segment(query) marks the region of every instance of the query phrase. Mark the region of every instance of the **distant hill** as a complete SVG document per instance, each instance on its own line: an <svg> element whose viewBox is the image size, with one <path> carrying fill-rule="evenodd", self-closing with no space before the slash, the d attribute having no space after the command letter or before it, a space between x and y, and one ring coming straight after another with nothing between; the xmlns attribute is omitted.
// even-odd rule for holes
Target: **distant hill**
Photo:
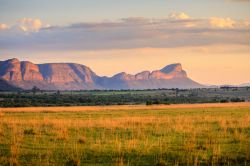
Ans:
<svg viewBox="0 0 250 166"><path fill-rule="evenodd" d="M0 91L16 91L21 90L21 89L13 85L12 85L5 80L1 79L0 80Z"/></svg>
<svg viewBox="0 0 250 166"><path fill-rule="evenodd" d="M20 61L15 58L4 61L0 61L0 78L6 81L11 84L24 89L30 89L34 86L44 90L80 90L103 89L147 89L170 88L200 88L205 86L198 83L189 78L188 77L186 71L183 70L180 63L168 65L160 70L151 71L144 71L139 73L135 75L128 74L123 72L117 74L112 77L100 77L95 73L88 67L83 65L72 63L59 63L37 64L27 61Z"/></svg>
<svg viewBox="0 0 250 166"><path fill-rule="evenodd" d="M246 86L250 87L250 83L242 83L244 84L240 84L239 86L243 87L247 87Z"/></svg>

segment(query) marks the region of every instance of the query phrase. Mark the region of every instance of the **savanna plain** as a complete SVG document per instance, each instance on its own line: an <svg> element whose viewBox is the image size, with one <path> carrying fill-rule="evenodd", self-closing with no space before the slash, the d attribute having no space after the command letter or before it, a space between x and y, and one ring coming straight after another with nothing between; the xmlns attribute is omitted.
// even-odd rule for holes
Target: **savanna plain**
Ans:
<svg viewBox="0 0 250 166"><path fill-rule="evenodd" d="M192 104L164 105L102 106L62 107L0 108L0 165L100 165L146 165L150 166L159 165L159 166L170 165L250 165L250 102L242 103Z"/></svg>

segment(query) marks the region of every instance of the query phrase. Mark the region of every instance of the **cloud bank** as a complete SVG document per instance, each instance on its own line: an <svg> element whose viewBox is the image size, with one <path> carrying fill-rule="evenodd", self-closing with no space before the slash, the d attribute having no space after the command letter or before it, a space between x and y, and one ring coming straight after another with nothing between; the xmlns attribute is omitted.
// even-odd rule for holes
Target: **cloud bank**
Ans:
<svg viewBox="0 0 250 166"><path fill-rule="evenodd" d="M190 46L203 46L217 44L225 44L250 45L250 20L235 20L228 18L218 18L196 19L191 17L184 13L171 13L168 18L160 19L150 19L141 17L125 18L116 21L96 22L86 22L76 23L66 26L50 26L43 24L40 19L35 19L25 18L18 21L17 25L10 27L0 23L0 50L33 50L38 51L89 50L112 49L126 49L150 47L153 48L164 48Z"/></svg>
<svg viewBox="0 0 250 166"><path fill-rule="evenodd" d="M234 27L236 23L235 21L229 18L219 18L213 17L211 18L210 19L210 23L213 27L220 28L234 28Z"/></svg>
<svg viewBox="0 0 250 166"><path fill-rule="evenodd" d="M24 18L20 20L19 21L20 25L19 26L20 29L26 32L27 31L34 31L36 32L40 30L41 27L42 29L42 21L40 19Z"/></svg>
<svg viewBox="0 0 250 166"><path fill-rule="evenodd" d="M3 23L0 23L0 30L4 30L9 28L9 26Z"/></svg>
<svg viewBox="0 0 250 166"><path fill-rule="evenodd" d="M171 18L177 20L185 20L190 18L188 15L182 12L180 13L178 13L174 12L176 13L172 13L168 16Z"/></svg>

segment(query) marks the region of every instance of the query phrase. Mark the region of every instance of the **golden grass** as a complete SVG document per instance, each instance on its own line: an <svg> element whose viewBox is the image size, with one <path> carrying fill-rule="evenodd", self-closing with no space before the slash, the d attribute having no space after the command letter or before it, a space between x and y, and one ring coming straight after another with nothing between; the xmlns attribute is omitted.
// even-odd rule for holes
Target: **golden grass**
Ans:
<svg viewBox="0 0 250 166"><path fill-rule="evenodd" d="M250 107L250 102L242 102L240 103L215 103L195 104L181 104L161 105L152 105L148 106L144 105L127 105L99 106L80 106L60 107L28 107L8 108L0 108L0 115L1 117L1 113L8 112L68 112L89 111L95 111L116 110L155 110L173 108L218 108L243 107Z"/></svg>
<svg viewBox="0 0 250 166"><path fill-rule="evenodd" d="M250 103L227 103L225 104L187 104L183 105L129 106L79 107L57 107L5 108L1 108L0 135L0 144L8 146L10 156L6 155L9 164L28 164L19 156L27 154L34 155L39 154L39 157L35 158L33 164L36 165L40 162L47 163L44 165L54 165L58 162L68 162L78 165L88 160L86 153L94 152L91 156L98 156L98 160L108 154L112 157L110 162L114 165L132 165L143 160L143 156L148 156L152 157L152 163L158 163L162 160L171 162L171 165L200 165L201 163L206 165L219 165L222 160L232 165L230 162L234 161L247 163L250 156L249 149L250 137L249 133L250 123ZM56 156L59 152L69 158L63 159ZM133 110L140 110L139 113L131 114ZM174 161L168 158L170 156L176 157ZM128 158L129 154L135 158ZM94 164L95 162L95 157L92 158ZM104 165L107 159L103 159ZM125 110L121 114L120 110ZM2 157L0 153L0 162Z"/></svg>

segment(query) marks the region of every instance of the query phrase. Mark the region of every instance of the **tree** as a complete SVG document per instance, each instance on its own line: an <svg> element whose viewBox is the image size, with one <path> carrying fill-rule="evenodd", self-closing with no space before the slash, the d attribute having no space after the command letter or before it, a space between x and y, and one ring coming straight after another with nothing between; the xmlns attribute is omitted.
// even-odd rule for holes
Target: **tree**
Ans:
<svg viewBox="0 0 250 166"><path fill-rule="evenodd" d="M152 105L153 104L152 101L146 101L146 105Z"/></svg>
<svg viewBox="0 0 250 166"><path fill-rule="evenodd" d="M34 96L39 90L40 92L40 90L38 87L34 86L33 86L32 91Z"/></svg>

